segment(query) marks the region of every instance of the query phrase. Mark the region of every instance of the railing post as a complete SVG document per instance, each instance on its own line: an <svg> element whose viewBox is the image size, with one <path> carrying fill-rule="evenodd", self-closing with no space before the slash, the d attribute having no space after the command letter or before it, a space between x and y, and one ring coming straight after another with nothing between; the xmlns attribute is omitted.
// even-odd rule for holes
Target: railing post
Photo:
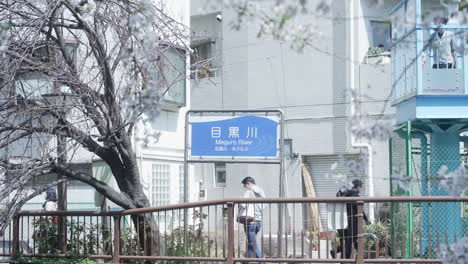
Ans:
<svg viewBox="0 0 468 264"><path fill-rule="evenodd" d="M114 246L112 258L113 259L113 263L120 263L120 217L122 216L118 215L114 215L113 217L114 219Z"/></svg>
<svg viewBox="0 0 468 264"><path fill-rule="evenodd" d="M358 226L357 245L358 245L356 263L359 264L363 264L364 262L363 241L363 229L364 225L363 223L364 213L363 209L364 203L363 201L357 201L357 214Z"/></svg>
<svg viewBox="0 0 468 264"><path fill-rule="evenodd" d="M228 244L227 255L227 259L226 263L229 264L233 264L234 262L233 257L234 259L234 250L235 252L234 244L234 234L235 236L234 227L234 203L228 201L227 205L228 225Z"/></svg>
<svg viewBox="0 0 468 264"><path fill-rule="evenodd" d="M18 252L19 248L19 216L17 215L15 215L13 219L13 238L11 252L11 260L13 261L17 259Z"/></svg>
<svg viewBox="0 0 468 264"><path fill-rule="evenodd" d="M60 249L62 254L66 254L67 252L67 233L66 220L66 216L58 216L58 232Z"/></svg>

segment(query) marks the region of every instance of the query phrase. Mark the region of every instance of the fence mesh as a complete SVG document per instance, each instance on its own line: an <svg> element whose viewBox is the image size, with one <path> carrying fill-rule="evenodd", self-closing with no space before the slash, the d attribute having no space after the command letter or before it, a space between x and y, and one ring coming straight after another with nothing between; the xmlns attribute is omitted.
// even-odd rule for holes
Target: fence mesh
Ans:
<svg viewBox="0 0 468 264"><path fill-rule="evenodd" d="M457 170L462 166L466 166L467 152L456 128L457 124L443 123L424 124L418 123L412 123L408 134L408 124L396 130L390 142L391 192L391 196L449 196L454 195L441 185L444 179L449 178L448 173ZM436 244L450 244L468 233L468 208L466 203L441 203L415 202L413 203L398 203L392 204L391 212L392 234L406 234L392 241L393 245L404 245L402 257L409 257L414 248L421 256L415 257L434 257L438 250Z"/></svg>

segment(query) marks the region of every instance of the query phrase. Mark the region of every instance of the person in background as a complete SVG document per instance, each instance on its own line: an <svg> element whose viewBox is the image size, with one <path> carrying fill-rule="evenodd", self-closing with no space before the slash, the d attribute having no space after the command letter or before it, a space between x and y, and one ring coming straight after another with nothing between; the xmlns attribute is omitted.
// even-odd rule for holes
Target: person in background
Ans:
<svg viewBox="0 0 468 264"><path fill-rule="evenodd" d="M42 206L42 208L46 211L57 211L57 195L55 189L51 188L49 188L46 192L46 196L45 201Z"/></svg>
<svg viewBox="0 0 468 264"><path fill-rule="evenodd" d="M433 34L431 34L428 46L428 51L423 54L423 66L426 62L428 55L432 52L434 62L433 63L432 68L437 69L449 69L456 68L456 56L454 40L454 32L440 28L437 28ZM448 21L449 21L448 17L437 17L435 20L435 24L440 27L447 25Z"/></svg>
<svg viewBox="0 0 468 264"><path fill-rule="evenodd" d="M330 254L332 258L336 258L337 254L339 253L343 254L344 244L345 238L350 234L347 234L348 230L347 228L343 229L337 229L336 232L338 241L337 242L338 244L336 248L336 252L334 249L330 250ZM336 192L336 197L344 197L348 191L348 190L352 189L352 183L348 183L345 185L341 186L337 193Z"/></svg>
<svg viewBox="0 0 468 264"><path fill-rule="evenodd" d="M338 253L341 253L342 257L347 258L351 258L352 249L352 245L354 245L354 249L357 250L358 221L357 212L357 204L353 202L354 203L346 203L346 210L348 225L345 229L341 229L337 230L339 242L339 244L336 250L330 250L330 254L334 259ZM336 194L337 197L359 197L359 194L362 188L362 181L358 180L354 180L351 184L342 186ZM367 217L366 213L364 213L364 221L369 225L369 220Z"/></svg>
<svg viewBox="0 0 468 264"><path fill-rule="evenodd" d="M353 202L346 204L347 218L348 223L347 230L345 230L346 237L345 238L345 245L344 252L345 258L350 258L352 251L352 246L353 244L356 251L357 249L358 221L357 203ZM353 180L351 189L346 191L343 197L360 197L360 192L362 188L362 181L358 180ZM363 212L364 221L368 224L370 223L368 219L366 214Z"/></svg>
<svg viewBox="0 0 468 264"><path fill-rule="evenodd" d="M254 212L254 216L253 221L243 223L247 238L248 242L248 253L247 257L251 258L254 254L254 246L255 248L255 254L256 258L262 258L262 253L256 242L256 235L260 230L262 225L263 211L263 204L240 204L241 210L245 212L248 211L248 206L253 206ZM264 198L265 194L261 187L256 185L255 180L251 177L247 177L242 180L243 187L246 189L243 198ZM259 264L265 264L265 262L259 262ZM246 264L249 262L244 262Z"/></svg>

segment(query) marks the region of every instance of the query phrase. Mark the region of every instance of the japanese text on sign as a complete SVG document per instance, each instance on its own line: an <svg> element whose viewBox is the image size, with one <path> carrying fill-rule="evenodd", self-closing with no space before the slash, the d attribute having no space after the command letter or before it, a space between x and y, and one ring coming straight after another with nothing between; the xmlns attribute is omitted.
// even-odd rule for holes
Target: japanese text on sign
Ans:
<svg viewBox="0 0 468 264"><path fill-rule="evenodd" d="M265 157L277 156L277 148L278 122L265 117L253 116L244 116L239 117L207 122L192 122L192 148L191 152L192 156L260 156Z"/></svg>

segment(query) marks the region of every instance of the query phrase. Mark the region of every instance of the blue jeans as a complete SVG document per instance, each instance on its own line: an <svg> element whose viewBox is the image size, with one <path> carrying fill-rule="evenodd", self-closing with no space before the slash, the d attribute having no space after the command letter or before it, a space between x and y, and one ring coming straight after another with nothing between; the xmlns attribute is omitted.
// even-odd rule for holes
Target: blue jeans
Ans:
<svg viewBox="0 0 468 264"><path fill-rule="evenodd" d="M254 245L255 247L256 254L256 258L262 258L262 254L260 248L258 247L258 243L256 243L256 234L260 231L262 223L259 221L254 221L247 225L244 225L244 229L246 233L248 242L248 253L247 257L249 258L253 257ZM265 262L261 262L258 264L265 264ZM243 264L248 264L248 262L243 262Z"/></svg>

